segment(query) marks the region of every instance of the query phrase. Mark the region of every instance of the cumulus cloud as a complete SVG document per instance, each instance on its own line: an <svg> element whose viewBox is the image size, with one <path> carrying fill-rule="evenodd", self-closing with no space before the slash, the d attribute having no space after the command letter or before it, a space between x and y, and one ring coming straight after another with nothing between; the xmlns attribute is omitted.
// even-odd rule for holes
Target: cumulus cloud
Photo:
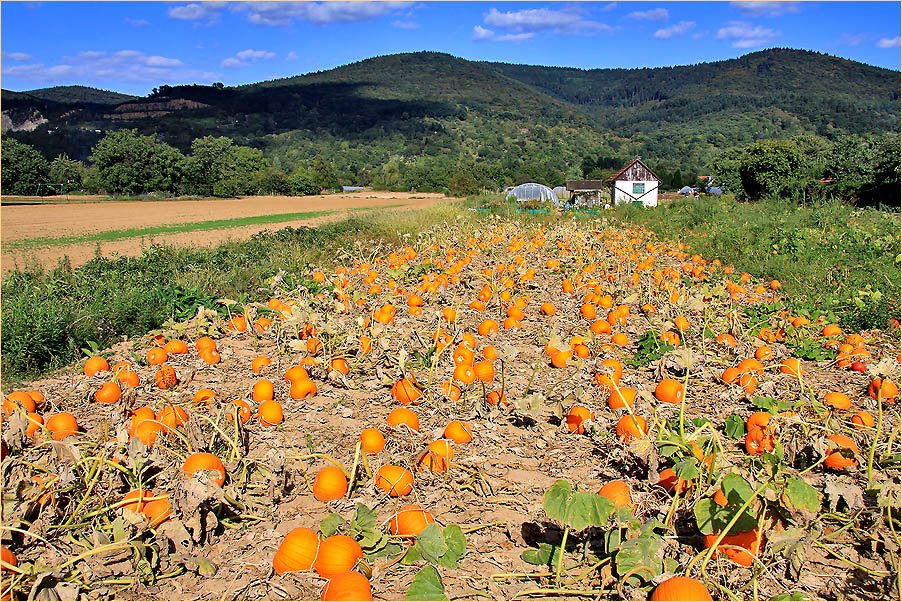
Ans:
<svg viewBox="0 0 902 602"><path fill-rule="evenodd" d="M646 11L635 11L627 14L626 17L628 18L640 20L665 21L669 18L669 10L662 8L659 8Z"/></svg>
<svg viewBox="0 0 902 602"><path fill-rule="evenodd" d="M290 51L285 57L285 61L293 61L298 60L298 56L294 51Z"/></svg>
<svg viewBox="0 0 902 602"><path fill-rule="evenodd" d="M680 21L680 22L669 27L657 30L653 35L654 38L661 39L667 39L687 33L690 30L695 27L696 22L692 21Z"/></svg>
<svg viewBox="0 0 902 602"><path fill-rule="evenodd" d="M570 10L532 9L516 11L501 12L493 8L483 16L485 24L494 27L511 31L512 33L492 38L501 41L520 41L533 37L537 32L550 31L560 34L589 34L601 31L612 31L611 27L605 24L586 19L578 12ZM484 37L476 38L474 33L474 39L489 39Z"/></svg>
<svg viewBox="0 0 902 602"><path fill-rule="evenodd" d="M494 31L485 28L478 25L477 24L474 28L472 39L477 41L484 40L489 40L494 39L495 35Z"/></svg>
<svg viewBox="0 0 902 602"><path fill-rule="evenodd" d="M136 19L128 17L124 19L125 24L126 23L136 27L144 27L150 25L149 21L142 19Z"/></svg>
<svg viewBox="0 0 902 602"><path fill-rule="evenodd" d="M221 66L225 68L235 68L247 66L254 62L262 60L270 60L276 57L276 53L270 51L247 49L236 53L235 56L226 58L221 61Z"/></svg>
<svg viewBox="0 0 902 602"><path fill-rule="evenodd" d="M742 21L730 21L725 24L725 26L719 29L716 35L716 39L730 41L733 48L750 48L764 46L774 41L782 35L781 31L754 25L750 23Z"/></svg>
<svg viewBox="0 0 902 602"><path fill-rule="evenodd" d="M611 11L617 7L617 2L612 2L608 4L601 8L602 11L607 12Z"/></svg>
<svg viewBox="0 0 902 602"><path fill-rule="evenodd" d="M212 81L218 74L185 68L183 62L176 58L145 54L139 51L127 49L110 53L102 51L82 51L73 56L64 56L58 64L50 65L36 63L8 66L4 66L4 75L34 82L60 84L72 81L96 85L106 88L111 88L117 83L127 82L134 83L158 83L162 81Z"/></svg>
<svg viewBox="0 0 902 602"><path fill-rule="evenodd" d="M800 2L764 1L749 1L747 2L730 2L731 7L747 17L760 17L764 16L775 17L781 16L790 13L798 13L801 9Z"/></svg>
<svg viewBox="0 0 902 602"><path fill-rule="evenodd" d="M882 38L877 42L876 47L879 48L899 48L902 41L902 37L898 36L894 38Z"/></svg>
<svg viewBox="0 0 902 602"><path fill-rule="evenodd" d="M18 62L23 62L32 60L32 55L25 53L17 52L5 53L5 52L1 54L5 59Z"/></svg>
<svg viewBox="0 0 902 602"><path fill-rule="evenodd" d="M476 25L474 28L473 40L482 41L505 42L518 42L528 40L535 36L535 32L526 32L497 35L494 31Z"/></svg>
<svg viewBox="0 0 902 602"><path fill-rule="evenodd" d="M170 7L168 11L169 17L182 20L199 21L214 21L218 20L223 9L228 3L226 2L200 2Z"/></svg>
<svg viewBox="0 0 902 602"><path fill-rule="evenodd" d="M407 30L414 30L419 28L420 26L418 23L411 21L396 20L392 22L392 26L396 28Z"/></svg>

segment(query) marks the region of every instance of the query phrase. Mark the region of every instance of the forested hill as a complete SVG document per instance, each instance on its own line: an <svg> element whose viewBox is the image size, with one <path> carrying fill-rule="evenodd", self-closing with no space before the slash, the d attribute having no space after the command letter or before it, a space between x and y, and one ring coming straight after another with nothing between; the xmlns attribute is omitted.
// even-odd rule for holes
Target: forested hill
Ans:
<svg viewBox="0 0 902 602"><path fill-rule="evenodd" d="M350 172L382 165L393 155L403 160L480 161L529 176L551 168L575 174L582 157L643 155L655 165L690 170L701 168L717 152L761 139L813 134L831 138L847 134L899 134L899 73L817 53L776 48L721 62L669 68L584 70L468 61L442 53L426 52L381 56L322 72L232 88L219 86L160 86L151 96L137 99L77 86L18 93L3 92L4 125L47 120L32 130L5 133L34 146L50 159L62 152L84 161L100 132L133 127L187 151L194 137L226 135L237 143L263 149L266 156L286 169L319 155Z"/></svg>

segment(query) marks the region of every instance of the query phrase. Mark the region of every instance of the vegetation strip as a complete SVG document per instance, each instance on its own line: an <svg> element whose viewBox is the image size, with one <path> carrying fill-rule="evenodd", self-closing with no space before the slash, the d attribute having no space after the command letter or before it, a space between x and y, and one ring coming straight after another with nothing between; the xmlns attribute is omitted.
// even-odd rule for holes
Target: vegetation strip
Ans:
<svg viewBox="0 0 902 602"><path fill-rule="evenodd" d="M255 216L183 223L184 224L165 225L136 229L114 230L75 236L30 238L3 244L7 249L19 249L43 246L58 246L94 242L112 241L138 237L181 232L204 231L226 229L265 224L287 222L318 217L338 212L336 210L317 211ZM354 208L347 211L356 211L397 208L403 205L398 204L374 208Z"/></svg>

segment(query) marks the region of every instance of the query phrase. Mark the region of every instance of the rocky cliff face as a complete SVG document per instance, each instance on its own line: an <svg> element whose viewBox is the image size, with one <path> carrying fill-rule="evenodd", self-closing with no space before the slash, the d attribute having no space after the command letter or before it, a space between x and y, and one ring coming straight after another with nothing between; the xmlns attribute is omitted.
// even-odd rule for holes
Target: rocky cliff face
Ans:
<svg viewBox="0 0 902 602"><path fill-rule="evenodd" d="M160 100L152 102L130 102L122 104L116 107L112 113L105 114L104 118L116 120L135 119L141 118L162 116L175 111L191 109L205 108L211 106L207 104L180 98L172 99Z"/></svg>
<svg viewBox="0 0 902 602"><path fill-rule="evenodd" d="M49 121L37 110L22 114L17 114L12 111L3 110L0 114L0 132L13 131L33 131L39 126Z"/></svg>

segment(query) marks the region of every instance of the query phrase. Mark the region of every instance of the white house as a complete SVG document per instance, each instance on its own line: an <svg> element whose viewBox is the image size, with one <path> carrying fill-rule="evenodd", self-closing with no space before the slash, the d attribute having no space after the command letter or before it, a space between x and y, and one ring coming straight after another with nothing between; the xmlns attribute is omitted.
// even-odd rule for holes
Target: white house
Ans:
<svg viewBox="0 0 902 602"><path fill-rule="evenodd" d="M625 203L640 204L644 207L656 207L658 203L658 190L662 181L637 157L607 180L611 187L611 197L615 205L620 205Z"/></svg>

